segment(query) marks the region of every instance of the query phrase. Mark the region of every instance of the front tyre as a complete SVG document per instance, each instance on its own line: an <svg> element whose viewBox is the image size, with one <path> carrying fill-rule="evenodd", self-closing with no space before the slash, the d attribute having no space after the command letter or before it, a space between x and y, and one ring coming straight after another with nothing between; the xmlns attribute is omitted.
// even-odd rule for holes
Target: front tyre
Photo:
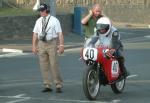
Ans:
<svg viewBox="0 0 150 103"><path fill-rule="evenodd" d="M87 67L84 72L83 79L83 88L85 96L90 100L95 100L98 94L100 85L99 84L99 78L98 73L94 67L95 66L87 66Z"/></svg>
<svg viewBox="0 0 150 103"><path fill-rule="evenodd" d="M111 87L114 93L118 94L123 92L125 86L126 78L123 78L123 79L118 82L117 82L113 84L111 84Z"/></svg>

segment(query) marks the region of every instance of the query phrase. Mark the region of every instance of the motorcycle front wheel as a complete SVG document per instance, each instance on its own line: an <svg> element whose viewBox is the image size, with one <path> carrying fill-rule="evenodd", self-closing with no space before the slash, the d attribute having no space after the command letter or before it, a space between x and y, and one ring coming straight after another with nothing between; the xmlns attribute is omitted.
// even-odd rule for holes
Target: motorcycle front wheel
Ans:
<svg viewBox="0 0 150 103"><path fill-rule="evenodd" d="M99 92L100 85L99 82L99 78L98 73L96 69L94 69L94 66L90 66L92 65L88 66L87 67L84 72L83 77L83 90L86 97L90 100L95 100Z"/></svg>

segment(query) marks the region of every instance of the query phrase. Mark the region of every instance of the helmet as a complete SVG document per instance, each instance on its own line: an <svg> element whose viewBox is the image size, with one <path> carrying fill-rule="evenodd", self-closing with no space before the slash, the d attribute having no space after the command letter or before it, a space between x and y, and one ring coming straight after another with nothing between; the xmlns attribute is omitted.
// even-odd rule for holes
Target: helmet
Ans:
<svg viewBox="0 0 150 103"><path fill-rule="evenodd" d="M111 26L111 21L109 20L110 19L106 17L102 17L99 19L98 20L96 23L96 28L98 33L104 35L102 36L107 36L109 34Z"/></svg>

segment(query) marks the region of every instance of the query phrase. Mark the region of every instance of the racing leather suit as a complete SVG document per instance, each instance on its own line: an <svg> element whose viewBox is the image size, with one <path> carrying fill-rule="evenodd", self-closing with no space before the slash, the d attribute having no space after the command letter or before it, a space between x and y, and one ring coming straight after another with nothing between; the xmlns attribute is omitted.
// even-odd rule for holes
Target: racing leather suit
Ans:
<svg viewBox="0 0 150 103"><path fill-rule="evenodd" d="M86 42L84 46L87 47L87 46L90 47L99 47L108 48L112 48L116 50L114 54L114 55L117 59L119 63L119 64L124 76L126 77L127 75L127 71L124 65L125 60L123 54L123 47L122 43L120 39L120 35L118 31L115 27L112 26L110 29L110 32L105 36L102 34L98 35L100 34L97 32L90 38L86 40Z"/></svg>

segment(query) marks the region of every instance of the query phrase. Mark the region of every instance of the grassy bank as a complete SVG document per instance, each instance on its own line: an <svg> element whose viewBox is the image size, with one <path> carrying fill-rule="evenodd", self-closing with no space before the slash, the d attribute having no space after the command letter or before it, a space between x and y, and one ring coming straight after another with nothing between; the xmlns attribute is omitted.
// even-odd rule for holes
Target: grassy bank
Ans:
<svg viewBox="0 0 150 103"><path fill-rule="evenodd" d="M31 15L35 15L39 13L37 12L35 12L31 9L15 8L0 8L0 16L20 16Z"/></svg>

